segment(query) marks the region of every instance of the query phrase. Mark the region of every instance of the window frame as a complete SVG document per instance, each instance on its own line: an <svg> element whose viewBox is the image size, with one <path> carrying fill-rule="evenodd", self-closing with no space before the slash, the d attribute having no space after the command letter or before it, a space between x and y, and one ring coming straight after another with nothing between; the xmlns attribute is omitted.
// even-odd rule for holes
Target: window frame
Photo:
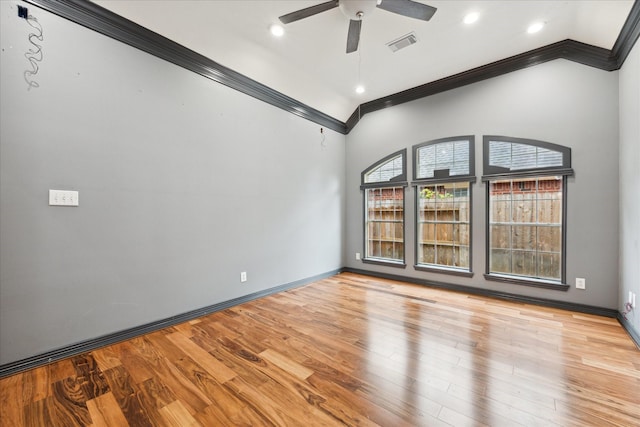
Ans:
<svg viewBox="0 0 640 427"><path fill-rule="evenodd" d="M485 272L484 276L486 280L565 291L569 289L566 279L566 271L567 223L568 177L575 173L571 167L571 148L539 140L503 136L485 135L483 139L483 171L482 182L486 183L485 202L486 210L485 214L486 252ZM502 273L491 273L491 183L500 180L515 180L527 178L542 178L550 176L558 176L562 178L561 252L560 261L560 277L559 281L533 277ZM562 164L557 166L537 167L513 170L489 164L490 158L490 144L493 141L521 144L556 151L562 155Z"/></svg>
<svg viewBox="0 0 640 427"><path fill-rule="evenodd" d="M391 154L376 162L364 170L361 174L361 184L360 188L363 193L363 255L361 261L365 263L404 268L406 267L406 236L405 232L406 228L406 187L408 186L407 177L407 149L402 149ZM385 258L368 257L368 221L367 190L374 189L395 188L397 187L402 188L402 228L403 232L402 245L402 260L397 260ZM398 157L399 155L402 159L402 173L386 181L365 183L365 179L368 174L389 161Z"/></svg>
<svg viewBox="0 0 640 427"><path fill-rule="evenodd" d="M571 167L571 149L568 147L543 141L529 139L504 136L486 135L483 138L483 172L482 181L486 181L489 179L508 179L513 176L524 177L528 177L544 175L557 175L570 176L574 173ZM562 154L563 161L561 166L557 166L511 170L497 166L489 164L490 154L490 141L496 141L527 145L538 147L558 152Z"/></svg>
<svg viewBox="0 0 640 427"><path fill-rule="evenodd" d="M431 272L468 277L474 277L473 268L472 243L473 227L472 223L473 209L472 184L476 182L475 169L475 135L463 135L432 140L412 146L413 162L413 177L411 185L414 189L414 269L420 271ZM419 240L420 202L419 187L443 184L453 184L462 182L468 182L469 236L468 251L469 255L468 268L463 268L434 264L418 264L419 254ZM463 175L450 175L450 171L446 169L440 170L434 170L434 177L418 178L419 166L419 159L418 151L422 148L454 141L464 141L468 142L469 164L468 173Z"/></svg>

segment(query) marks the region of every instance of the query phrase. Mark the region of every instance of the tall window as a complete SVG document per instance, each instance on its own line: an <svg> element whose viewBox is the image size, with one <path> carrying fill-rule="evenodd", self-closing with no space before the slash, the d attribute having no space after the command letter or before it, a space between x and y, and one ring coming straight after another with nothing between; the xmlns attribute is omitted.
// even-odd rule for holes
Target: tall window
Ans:
<svg viewBox="0 0 640 427"><path fill-rule="evenodd" d="M566 288L565 257L566 215L566 177L572 174L570 148L540 141L494 136L484 136L484 172L483 181L487 181L488 203L488 245L487 278L546 287Z"/></svg>
<svg viewBox="0 0 640 427"><path fill-rule="evenodd" d="M365 239L364 262L370 262L404 266L404 195L406 184L406 149L390 155L363 171L361 189L364 190L364 231Z"/></svg>
<svg viewBox="0 0 640 427"><path fill-rule="evenodd" d="M432 270L440 272L454 273L471 275L471 254L470 247L471 225L471 183L475 182L474 169L474 136L463 136L430 141L413 147L414 169L414 177L413 184L416 188L416 269Z"/></svg>

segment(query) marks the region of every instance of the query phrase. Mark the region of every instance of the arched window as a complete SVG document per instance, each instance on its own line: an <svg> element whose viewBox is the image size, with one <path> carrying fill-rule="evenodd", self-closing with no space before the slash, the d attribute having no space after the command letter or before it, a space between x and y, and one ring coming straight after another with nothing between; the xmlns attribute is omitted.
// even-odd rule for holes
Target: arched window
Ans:
<svg viewBox="0 0 640 427"><path fill-rule="evenodd" d="M566 233L566 177L573 174L570 148L546 142L500 136L485 136L483 142L483 181L487 183L488 216L487 239L487 279L511 282L558 289L567 289L565 261Z"/></svg>
<svg viewBox="0 0 640 427"><path fill-rule="evenodd" d="M474 163L474 136L461 136L435 140L413 146L414 172L414 179L412 183L416 188L416 269L467 275L471 276L471 184L475 182Z"/></svg>
<svg viewBox="0 0 640 427"><path fill-rule="evenodd" d="M362 172L361 188L364 192L364 262L380 263L404 267L405 258L404 253L405 246L404 239L404 195L407 184L406 171L406 150L401 150L377 162Z"/></svg>

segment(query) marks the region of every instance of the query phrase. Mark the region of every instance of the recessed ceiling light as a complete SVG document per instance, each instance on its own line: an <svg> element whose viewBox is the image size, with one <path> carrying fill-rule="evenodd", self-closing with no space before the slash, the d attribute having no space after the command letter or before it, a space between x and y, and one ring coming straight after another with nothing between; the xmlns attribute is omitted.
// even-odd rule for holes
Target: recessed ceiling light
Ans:
<svg viewBox="0 0 640 427"><path fill-rule="evenodd" d="M475 12L473 12L468 14L464 17L463 22L466 24L471 24L475 22L479 19L479 14Z"/></svg>
<svg viewBox="0 0 640 427"><path fill-rule="evenodd" d="M276 37L280 37L283 36L284 32L284 28L282 26L275 24L274 24L270 26L270 31L272 35Z"/></svg>
<svg viewBox="0 0 640 427"><path fill-rule="evenodd" d="M538 32L544 27L545 23L543 22L534 22L528 27L527 31L529 34L533 34Z"/></svg>
<svg viewBox="0 0 640 427"><path fill-rule="evenodd" d="M355 89L355 90L357 94L361 94L365 92L365 87L362 85L358 85Z"/></svg>

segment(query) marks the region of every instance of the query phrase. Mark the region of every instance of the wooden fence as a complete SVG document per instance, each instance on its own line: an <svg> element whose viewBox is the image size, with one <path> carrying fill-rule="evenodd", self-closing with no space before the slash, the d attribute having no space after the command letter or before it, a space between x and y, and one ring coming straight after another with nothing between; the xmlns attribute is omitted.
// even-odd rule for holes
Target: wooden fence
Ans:
<svg viewBox="0 0 640 427"><path fill-rule="evenodd" d="M441 198L437 196L429 198L420 198L419 203L417 264L435 264L454 267L469 268L469 234L470 230L469 221L469 202L468 197L461 197L445 196Z"/></svg>
<svg viewBox="0 0 640 427"><path fill-rule="evenodd" d="M527 276L559 279L562 251L562 203L561 180L540 180L536 191L535 181L529 180L492 184L490 228L490 272L516 274ZM418 199L418 233L417 264L433 264L465 268L469 268L470 224L470 210L469 199L466 195L456 196L451 192L439 190L423 194ZM404 212L403 193L399 191L394 192L389 189L378 189L369 196L367 256L400 260L404 258ZM421 189L436 189L436 187L417 187Z"/></svg>
<svg viewBox="0 0 640 427"><path fill-rule="evenodd" d="M514 274L535 277L559 279L560 273L562 242L562 193L555 191L538 193L519 193L492 195L491 200L492 205L490 223L490 272Z"/></svg>

